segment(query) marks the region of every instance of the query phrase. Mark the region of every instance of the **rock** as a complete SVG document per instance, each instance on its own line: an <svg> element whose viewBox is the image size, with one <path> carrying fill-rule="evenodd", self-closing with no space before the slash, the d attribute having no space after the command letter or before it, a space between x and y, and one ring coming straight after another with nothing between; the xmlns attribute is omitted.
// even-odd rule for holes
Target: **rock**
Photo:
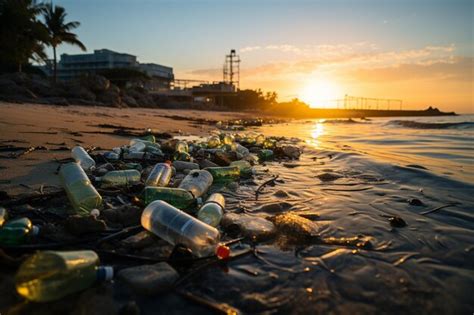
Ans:
<svg viewBox="0 0 474 315"><path fill-rule="evenodd" d="M98 94L97 95L97 100L103 103L108 106L116 107L120 107L121 103L121 99L120 92L117 87L113 86L110 87L110 88L105 91Z"/></svg>
<svg viewBox="0 0 474 315"><path fill-rule="evenodd" d="M286 191L282 190L279 190L275 192L274 195L275 196L280 198L284 198L289 197L289 195Z"/></svg>
<svg viewBox="0 0 474 315"><path fill-rule="evenodd" d="M279 213L287 210L291 208L293 204L286 202L274 202L276 203L271 203L265 204L254 210L256 212L263 212L271 214L274 213Z"/></svg>
<svg viewBox="0 0 474 315"><path fill-rule="evenodd" d="M74 315L80 315L84 314L93 315L101 315L108 314L113 315L118 314L118 304L114 301L112 288L104 285L99 285L101 286L91 288L85 291L80 295L75 304L74 311L71 313Z"/></svg>
<svg viewBox="0 0 474 315"><path fill-rule="evenodd" d="M65 88L65 93L67 98L84 100L85 101L95 101L96 97L94 93L93 93L85 87L80 85L80 83L78 82L73 81L73 82L68 83ZM73 103L72 101L71 99L71 103Z"/></svg>
<svg viewBox="0 0 474 315"><path fill-rule="evenodd" d="M281 147L284 154L285 155L290 158L293 159L299 159L299 158L301 154L301 150L298 146L292 145L285 145Z"/></svg>
<svg viewBox="0 0 474 315"><path fill-rule="evenodd" d="M90 233L99 232L106 230L107 226L104 220L99 220L93 216L86 216L72 215L67 218L65 224L67 231L74 235L79 236Z"/></svg>
<svg viewBox="0 0 474 315"><path fill-rule="evenodd" d="M141 216L143 210L138 207L134 206L126 205L122 206L103 210L100 215L105 218L107 222L117 223L126 226L139 225Z"/></svg>
<svg viewBox="0 0 474 315"><path fill-rule="evenodd" d="M237 228L242 235L249 238L253 240L264 240L272 238L276 233L275 227L273 223L263 218L246 214L226 213L223 217L221 221L221 225L225 230L229 229L233 229Z"/></svg>
<svg viewBox="0 0 474 315"><path fill-rule="evenodd" d="M122 98L122 102L128 106L131 107L137 107L139 106L136 100L132 96L128 95L123 95Z"/></svg>
<svg viewBox="0 0 474 315"><path fill-rule="evenodd" d="M236 152L230 151L231 152L226 152L218 151L214 154L213 158L213 162L220 166L229 166L230 163L237 160L238 159L237 156Z"/></svg>
<svg viewBox="0 0 474 315"><path fill-rule="evenodd" d="M102 93L106 91L110 88L111 85L109 80L104 77L99 75L95 75L91 74L81 78L81 82L83 86L87 87L88 89L97 94L98 93Z"/></svg>
<svg viewBox="0 0 474 315"><path fill-rule="evenodd" d="M329 172L324 172L326 173L317 174L319 175L315 176L323 182L329 181L333 181L343 177L344 176L342 176L338 174Z"/></svg>
<svg viewBox="0 0 474 315"><path fill-rule="evenodd" d="M153 234L147 231L143 231L139 233L131 236L121 241L121 244L125 247L129 249L141 249L148 246L152 245L157 242L158 238Z"/></svg>
<svg viewBox="0 0 474 315"><path fill-rule="evenodd" d="M203 168L212 167L216 167L220 166L215 163L207 159L202 159L204 160L200 160L199 163L200 168L205 169Z"/></svg>
<svg viewBox="0 0 474 315"><path fill-rule="evenodd" d="M413 198L408 200L409 205L416 206L424 206L424 203L420 200L416 198Z"/></svg>
<svg viewBox="0 0 474 315"><path fill-rule="evenodd" d="M405 227L407 225L406 223L401 217L397 216L393 216L388 219L392 227Z"/></svg>
<svg viewBox="0 0 474 315"><path fill-rule="evenodd" d="M292 238L301 239L308 239L318 237L318 228L317 224L310 220L294 214L290 213L276 215L270 219L275 225L280 233L286 234L288 236Z"/></svg>
<svg viewBox="0 0 474 315"><path fill-rule="evenodd" d="M61 105L66 106L70 105L67 99L63 97L43 97L42 100L43 100L50 104L55 105Z"/></svg>
<svg viewBox="0 0 474 315"><path fill-rule="evenodd" d="M118 274L119 279L127 284L130 288L138 293L148 295L152 295L167 291L167 290L171 289L176 280L179 278L179 274L168 264L164 262L153 265L144 265L123 269Z"/></svg>

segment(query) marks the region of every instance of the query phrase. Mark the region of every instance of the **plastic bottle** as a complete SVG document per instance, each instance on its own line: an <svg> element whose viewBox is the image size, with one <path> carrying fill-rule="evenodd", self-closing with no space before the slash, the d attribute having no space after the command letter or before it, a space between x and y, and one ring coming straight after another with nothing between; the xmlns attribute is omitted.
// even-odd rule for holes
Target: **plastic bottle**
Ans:
<svg viewBox="0 0 474 315"><path fill-rule="evenodd" d="M240 176L240 172L239 167L235 166L228 166L224 167L209 167L204 170L208 171L212 176L214 184L215 183L223 183L230 182L238 180Z"/></svg>
<svg viewBox="0 0 474 315"><path fill-rule="evenodd" d="M250 154L249 150L245 147L240 144L237 143L236 145L236 149L235 149L237 153L238 153L244 157Z"/></svg>
<svg viewBox="0 0 474 315"><path fill-rule="evenodd" d="M148 141L154 143L156 143L156 139L154 135L150 134L145 136L144 136L140 138L141 140Z"/></svg>
<svg viewBox="0 0 474 315"><path fill-rule="evenodd" d="M174 161L175 160L182 161L190 161L191 159L191 157L189 153L187 152L182 152L176 151L173 156Z"/></svg>
<svg viewBox="0 0 474 315"><path fill-rule="evenodd" d="M189 148L187 142L183 141L179 141L176 143L175 150L176 152L185 153L189 153Z"/></svg>
<svg viewBox="0 0 474 315"><path fill-rule="evenodd" d="M157 163L154 167L149 174L149 175L145 182L145 185L150 186L163 186L161 187L167 186L171 178L172 174L172 170L170 165L166 163Z"/></svg>
<svg viewBox="0 0 474 315"><path fill-rule="evenodd" d="M108 151L108 152L103 153L103 157L108 160L112 160L115 161L120 159L120 155L112 151Z"/></svg>
<svg viewBox="0 0 474 315"><path fill-rule="evenodd" d="M158 200L162 200L182 210L188 209L197 205L201 203L201 198L195 198L189 191L182 189L178 188L162 187L158 187L146 186L143 192L143 197L145 204L149 204L154 201Z"/></svg>
<svg viewBox="0 0 474 315"><path fill-rule="evenodd" d="M260 145L264 143L265 139L265 136L263 134L259 134L255 139L256 144L260 144Z"/></svg>
<svg viewBox="0 0 474 315"><path fill-rule="evenodd" d="M183 161L175 161L171 164L177 169L175 170L182 170L187 169L191 170L195 169L199 169L199 164L191 162Z"/></svg>
<svg viewBox="0 0 474 315"><path fill-rule="evenodd" d="M83 170L77 163L69 163L62 166L59 174L62 185L65 189L70 202L78 214L83 214L88 215L91 210L100 207L102 203L102 198L96 190Z"/></svg>
<svg viewBox="0 0 474 315"><path fill-rule="evenodd" d="M221 220L224 213L225 204L225 200L224 196L218 193L214 193L208 198L204 204L199 210L197 214L198 219L214 227L218 226Z"/></svg>
<svg viewBox="0 0 474 315"><path fill-rule="evenodd" d="M195 218L163 201L159 200L153 202L146 207L141 216L141 223L144 228L173 245L181 244L190 249L195 256L200 257L206 257L215 253L219 244L220 234L218 230L211 226Z"/></svg>
<svg viewBox="0 0 474 315"><path fill-rule="evenodd" d="M11 220L5 223L0 230L0 245L15 245L22 244L26 240L28 236L36 236L39 232L39 228L32 223L28 218L21 218L17 219Z"/></svg>
<svg viewBox="0 0 474 315"><path fill-rule="evenodd" d="M3 207L0 207L0 227L3 226L3 225L8 218L8 214L7 210Z"/></svg>
<svg viewBox="0 0 474 315"><path fill-rule="evenodd" d="M114 187L127 186L135 184L140 182L141 176L140 172L134 169L130 170L121 170L108 172L103 176L95 179L100 182L102 188Z"/></svg>
<svg viewBox="0 0 474 315"><path fill-rule="evenodd" d="M254 171L251 165L248 161L242 160L237 160L239 161L234 161L230 163L230 166L233 167L238 167L240 172L240 175L246 177L248 177L254 174Z"/></svg>
<svg viewBox="0 0 474 315"><path fill-rule="evenodd" d="M230 145L234 143L234 138L233 136L229 134L225 134L223 138L223 143L227 145Z"/></svg>
<svg viewBox="0 0 474 315"><path fill-rule="evenodd" d="M268 149L264 149L260 151L258 157L259 155L259 159L262 161L272 160L274 156L274 152L272 150Z"/></svg>
<svg viewBox="0 0 474 315"><path fill-rule="evenodd" d="M186 190L192 193L195 198L201 197L209 189L213 182L213 176L206 170L193 170L183 179L178 188Z"/></svg>
<svg viewBox="0 0 474 315"><path fill-rule="evenodd" d="M217 136L210 136L207 142L207 147L210 148L216 148L220 146L221 144L220 138Z"/></svg>
<svg viewBox="0 0 474 315"><path fill-rule="evenodd" d="M126 160L142 160L145 156L145 152L138 152L130 151L123 154L123 158Z"/></svg>
<svg viewBox="0 0 474 315"><path fill-rule="evenodd" d="M45 302L57 300L65 296L85 289L92 286L96 281L113 279L113 271L112 267L99 266L99 258L94 251L86 250L81 251L41 251L31 256L23 262L18 271L15 278L15 283L18 294L31 301L40 302Z"/></svg>
<svg viewBox="0 0 474 315"><path fill-rule="evenodd" d="M76 146L71 150L71 154L74 160L78 163L79 163L82 168L87 171L87 170L91 170L95 168L96 164L95 162L85 150L80 146Z"/></svg>
<svg viewBox="0 0 474 315"><path fill-rule="evenodd" d="M129 150L131 152L142 152L145 150L146 146L146 144L138 139L135 142L133 138L130 143Z"/></svg>

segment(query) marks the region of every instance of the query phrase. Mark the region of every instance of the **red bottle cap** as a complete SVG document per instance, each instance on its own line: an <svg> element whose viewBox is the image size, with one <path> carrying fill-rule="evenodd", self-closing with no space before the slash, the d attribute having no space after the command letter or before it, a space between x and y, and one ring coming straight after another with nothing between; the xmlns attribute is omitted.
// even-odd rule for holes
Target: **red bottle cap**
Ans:
<svg viewBox="0 0 474 315"><path fill-rule="evenodd" d="M223 245L219 245L216 250L216 254L219 260L225 260L229 258L230 254L230 248L227 246Z"/></svg>

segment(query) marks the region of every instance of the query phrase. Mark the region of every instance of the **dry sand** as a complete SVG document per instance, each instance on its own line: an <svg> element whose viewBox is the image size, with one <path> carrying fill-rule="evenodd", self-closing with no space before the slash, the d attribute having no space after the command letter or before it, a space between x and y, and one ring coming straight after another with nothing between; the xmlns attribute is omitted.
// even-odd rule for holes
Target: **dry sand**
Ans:
<svg viewBox="0 0 474 315"><path fill-rule="evenodd" d="M160 132L168 132L173 135L186 134L205 134L214 127L207 125L198 125L188 120L176 120L160 116L177 116L223 120L245 117L245 114L232 112L218 112L187 110L175 110L136 108L119 109L115 108L99 107L68 106L64 107L34 104L17 104L0 102L0 145L13 145L21 147L42 146L52 149L65 146L70 147L76 145L100 147L106 149L127 144L129 139L125 137L107 134L85 133L86 132L99 132L110 131L114 129L104 129L96 126L100 124L107 124L146 129L151 128ZM70 151L44 151L38 150L15 159L7 158L8 152L0 152L0 190L6 191L10 194L25 192L31 189L36 189L42 185L58 185L58 180L55 174L58 164L53 158L60 159L70 157Z"/></svg>

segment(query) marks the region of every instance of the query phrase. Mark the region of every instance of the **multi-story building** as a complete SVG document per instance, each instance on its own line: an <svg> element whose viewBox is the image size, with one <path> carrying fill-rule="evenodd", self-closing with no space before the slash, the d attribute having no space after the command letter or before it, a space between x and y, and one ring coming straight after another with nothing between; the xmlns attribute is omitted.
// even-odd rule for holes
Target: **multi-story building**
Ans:
<svg viewBox="0 0 474 315"><path fill-rule="evenodd" d="M62 54L57 66L57 71L58 79L65 81L73 79L86 74L99 74L103 71L111 69L127 68L141 71L147 74L152 79L144 83L144 87L153 90L169 89L171 83L174 79L173 69L159 64L149 63L142 64L137 61L137 57L130 54L120 53L106 49L101 49L89 54L78 54L72 55L66 54ZM52 75L51 64L41 68L48 75Z"/></svg>

